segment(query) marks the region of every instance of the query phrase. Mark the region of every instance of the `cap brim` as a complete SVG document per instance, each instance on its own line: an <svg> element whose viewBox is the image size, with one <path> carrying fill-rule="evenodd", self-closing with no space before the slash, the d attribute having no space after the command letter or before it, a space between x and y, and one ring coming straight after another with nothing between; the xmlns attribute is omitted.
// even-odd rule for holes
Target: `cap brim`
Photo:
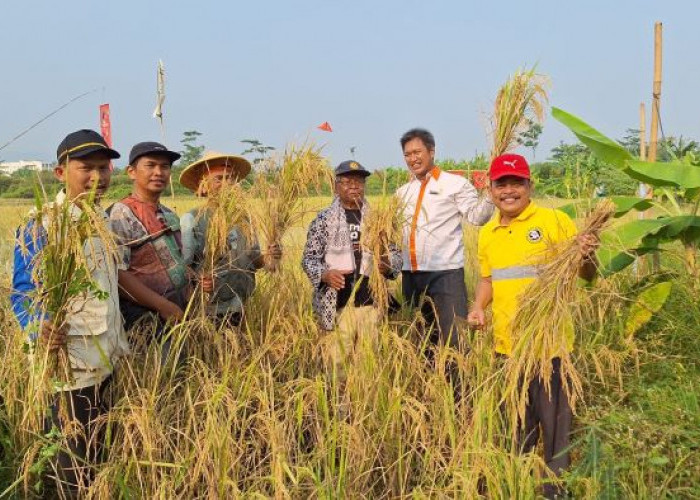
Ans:
<svg viewBox="0 0 700 500"><path fill-rule="evenodd" d="M91 146L71 153L62 157L65 158L82 158L94 153L99 152L106 154L110 159L117 159L121 157L119 153L111 148L99 146Z"/></svg>
<svg viewBox="0 0 700 500"><path fill-rule="evenodd" d="M234 155L222 155L204 158L193 163L187 166L182 172L179 179L181 185L194 192L198 190L202 179L207 169L208 163L223 159L226 159L228 165L234 170L234 174L237 181L246 177L251 170L251 166L247 159Z"/></svg>
<svg viewBox="0 0 700 500"><path fill-rule="evenodd" d="M141 157L150 155L153 156L158 155L167 157L171 163L177 162L176 161L181 158L181 154L173 151L164 150L159 150L147 151L140 153L136 156L130 159L129 164L132 165Z"/></svg>
<svg viewBox="0 0 700 500"><path fill-rule="evenodd" d="M501 173L494 175L489 174L489 179L493 181L493 180L497 180L501 178L510 176L511 177L515 177L527 179L530 180L531 176L532 175L523 173L515 172L501 172Z"/></svg>
<svg viewBox="0 0 700 500"><path fill-rule="evenodd" d="M369 171L365 170L348 170L343 172L334 174L336 177L341 176L353 174L358 175L362 175L360 176L367 177L373 174Z"/></svg>

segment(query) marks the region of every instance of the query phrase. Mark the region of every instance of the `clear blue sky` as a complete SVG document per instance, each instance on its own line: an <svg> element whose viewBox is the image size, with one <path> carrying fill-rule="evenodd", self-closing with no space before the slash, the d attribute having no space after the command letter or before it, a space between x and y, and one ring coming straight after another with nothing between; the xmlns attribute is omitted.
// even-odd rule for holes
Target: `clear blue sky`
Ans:
<svg viewBox="0 0 700 500"><path fill-rule="evenodd" d="M638 124L638 103L650 100L653 63L653 22L664 22L664 72L662 116L665 133L700 138L700 28L700 1L598 0L580 2L556 0L448 1L387 0L202 1L8 1L3 2L0 33L0 144L73 97L94 87L100 89L57 114L0 153L2 160L55 159L55 147L66 133L84 127L98 128L98 106L103 100L111 104L114 145L125 156L136 141L161 139L158 123L151 116L155 102L155 70L159 57L165 62L167 77L165 111L167 145L179 150L183 130L198 129L207 148L230 152L242 151L241 138L256 138L275 147L308 136L326 144L326 151L335 163L347 158L350 145L357 147L356 158L370 168L404 164L397 139L408 128L421 125L435 132L438 157L464 158L488 149L485 121L498 86L517 68L534 63L552 79L551 103L579 115L609 135L617 137ZM573 139L554 119L547 120L536 159L543 159L554 144ZM335 128L331 135L314 129L326 119Z"/></svg>

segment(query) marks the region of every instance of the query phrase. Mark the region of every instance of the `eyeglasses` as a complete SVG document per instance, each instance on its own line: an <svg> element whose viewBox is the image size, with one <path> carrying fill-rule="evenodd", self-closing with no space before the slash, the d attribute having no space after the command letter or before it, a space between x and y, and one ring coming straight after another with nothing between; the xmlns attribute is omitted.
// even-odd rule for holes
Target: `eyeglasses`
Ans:
<svg viewBox="0 0 700 500"><path fill-rule="evenodd" d="M352 185L358 186L362 186L366 183L364 178L350 178L344 177L342 178L338 178L336 179L336 183L344 187L348 187Z"/></svg>

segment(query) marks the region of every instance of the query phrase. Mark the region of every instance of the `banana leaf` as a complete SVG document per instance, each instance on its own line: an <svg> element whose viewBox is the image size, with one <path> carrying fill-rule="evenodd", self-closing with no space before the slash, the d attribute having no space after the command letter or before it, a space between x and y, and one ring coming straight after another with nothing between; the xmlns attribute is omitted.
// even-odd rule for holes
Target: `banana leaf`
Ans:
<svg viewBox="0 0 700 500"><path fill-rule="evenodd" d="M627 162L633 160L633 156L623 147L615 141L607 137L589 125L579 118L559 108L552 107L552 116L558 121L571 130L582 143L589 147L595 156L604 161L611 164L620 169L626 168Z"/></svg>
<svg viewBox="0 0 700 500"><path fill-rule="evenodd" d="M637 256L658 250L660 244L678 239L685 243L700 242L700 216L684 215L679 216L637 220L631 221L601 235L601 247L597 254L602 274L606 276L620 271L632 263Z"/></svg>
<svg viewBox="0 0 700 500"><path fill-rule="evenodd" d="M670 186L685 189L695 189L700 188L700 167L679 162L671 162L665 163L653 162L645 162L637 160L632 160L628 162L626 173L632 178L656 187Z"/></svg>
<svg viewBox="0 0 700 500"><path fill-rule="evenodd" d="M652 317L656 313L662 308L669 296L672 286L672 282L668 281L663 281L652 285L641 291L636 300L632 305L626 318L625 331L626 335L631 337L645 325Z"/></svg>
<svg viewBox="0 0 700 500"><path fill-rule="evenodd" d="M628 196L614 196L609 198L616 206L614 217L617 218L622 216L632 210L645 211L653 206L652 201L647 199ZM592 209L597 203L599 199L586 199L559 207L559 209L568 215L573 219L579 217Z"/></svg>

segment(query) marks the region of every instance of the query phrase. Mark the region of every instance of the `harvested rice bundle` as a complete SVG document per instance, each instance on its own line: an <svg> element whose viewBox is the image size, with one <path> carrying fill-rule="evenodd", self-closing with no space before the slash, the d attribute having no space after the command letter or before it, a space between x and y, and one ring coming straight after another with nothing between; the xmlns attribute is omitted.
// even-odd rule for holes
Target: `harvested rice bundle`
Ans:
<svg viewBox="0 0 700 500"><path fill-rule="evenodd" d="M32 278L39 285L33 300L33 309L40 312L42 317L50 318L55 328L65 328L68 315L80 307L80 301L90 293L101 299L105 299L105 291L99 289L91 277L91 272L97 264L97 259L115 260L117 247L103 215L94 208L95 192L87 193L71 202L44 202L38 191L35 197L36 206L28 225L30 239L35 247L41 246L41 250L36 254ZM66 343L58 350L48 350L39 342L39 366L46 366L44 375L51 383L59 386L74 381ZM26 240L21 237L19 243L23 254L27 254Z"/></svg>
<svg viewBox="0 0 700 500"><path fill-rule="evenodd" d="M548 101L547 91L548 79L542 75L536 74L534 68L527 71L518 71L506 81L497 94L491 119L491 136L492 142L491 159L510 151L516 146L519 135L527 130L532 123L539 123L544 120L545 112L545 107Z"/></svg>
<svg viewBox="0 0 700 500"><path fill-rule="evenodd" d="M320 153L320 149L311 144L292 145L286 148L281 158L269 162L267 168L260 172L253 191L260 200L256 210L251 213L255 231L265 239L268 247L273 244L280 245L284 234L288 229L301 219L305 211L303 201L304 197L314 192L319 193L324 184L332 185L333 176L327 161ZM268 263L269 270L277 270L278 261Z"/></svg>
<svg viewBox="0 0 700 500"><path fill-rule="evenodd" d="M389 303L389 294L387 282L381 268L382 261L388 259L392 248L399 248L401 244L404 213L402 200L395 196L389 196L385 194L371 205L362 223L361 240L359 244L372 255L372 267L369 279L369 285L374 303L385 314Z"/></svg>
<svg viewBox="0 0 700 500"><path fill-rule="evenodd" d="M584 294L579 293L578 276L584 259L578 241L574 239L565 243L563 248L557 249L554 257L539 268L538 277L520 296L520 306L511 324L511 329L514 341L513 353L506 363L506 385L504 398L512 407L511 418L519 418L523 423L528 399L528 381L538 377L544 382L546 391L551 392L550 381L553 369L551 359L557 357L561 358L561 375L565 392L573 410L582 393L581 378L573 364L566 332L571 332L574 325L580 324L590 302ZM590 234L598 236L614 213L615 205L608 199L598 204L587 219L580 235Z"/></svg>
<svg viewBox="0 0 700 500"><path fill-rule="evenodd" d="M235 228L245 237L247 241L252 241L253 231L250 218L251 197L237 182L224 182L215 190L207 189L208 196L206 202L198 217L208 216L208 221L204 249L204 261L202 267L202 274L216 274L217 268L229 264L225 259L229 255L228 240L230 232ZM211 182L205 178L202 183Z"/></svg>

